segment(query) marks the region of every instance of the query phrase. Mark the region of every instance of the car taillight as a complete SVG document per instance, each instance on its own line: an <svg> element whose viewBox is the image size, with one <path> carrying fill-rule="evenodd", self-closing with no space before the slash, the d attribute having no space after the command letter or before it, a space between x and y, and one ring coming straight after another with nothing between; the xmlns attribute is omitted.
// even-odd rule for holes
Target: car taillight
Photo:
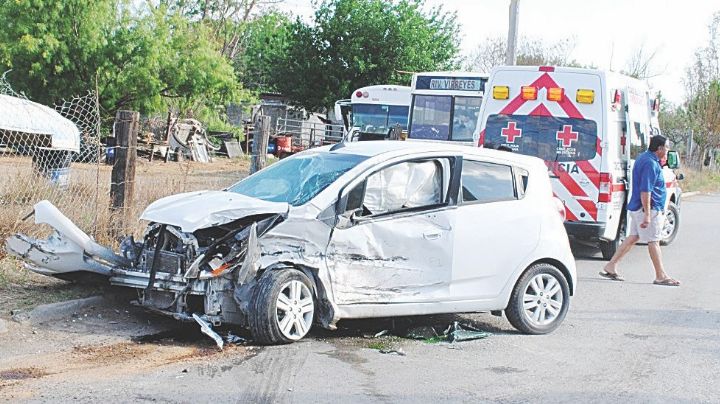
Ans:
<svg viewBox="0 0 720 404"><path fill-rule="evenodd" d="M598 202L606 203L610 203L612 200L612 189L613 179L611 173L600 173L599 189Z"/></svg>
<svg viewBox="0 0 720 404"><path fill-rule="evenodd" d="M562 222L566 220L566 209L564 203L558 198L553 196L553 200L555 204L556 209L561 218Z"/></svg>

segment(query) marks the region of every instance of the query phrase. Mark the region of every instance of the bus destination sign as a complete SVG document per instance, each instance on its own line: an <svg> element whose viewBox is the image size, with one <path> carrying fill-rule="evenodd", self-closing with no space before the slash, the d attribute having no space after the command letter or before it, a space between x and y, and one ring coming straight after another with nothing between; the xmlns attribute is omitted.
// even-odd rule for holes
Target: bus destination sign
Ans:
<svg viewBox="0 0 720 404"><path fill-rule="evenodd" d="M488 79L476 77L449 77L427 76L418 76L416 83L416 89L433 90L464 91L471 91L480 92L484 91L485 83Z"/></svg>

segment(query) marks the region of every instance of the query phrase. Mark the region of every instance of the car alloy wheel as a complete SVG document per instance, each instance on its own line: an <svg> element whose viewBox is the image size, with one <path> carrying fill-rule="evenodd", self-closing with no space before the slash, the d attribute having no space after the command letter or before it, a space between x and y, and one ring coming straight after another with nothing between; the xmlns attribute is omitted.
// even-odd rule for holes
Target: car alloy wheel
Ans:
<svg viewBox="0 0 720 404"><path fill-rule="evenodd" d="M531 334L546 334L557 328L562 322L568 310L570 301L570 291L567 278L558 268L548 263L537 263L526 270L520 277L516 283L505 311L508 320L515 328L524 333Z"/></svg>
<svg viewBox="0 0 720 404"><path fill-rule="evenodd" d="M535 326L547 326L557 319L562 309L563 303L563 292L560 283L552 274L542 273L533 277L527 286L523 298L523 312L528 322Z"/></svg>
<svg viewBox="0 0 720 404"><path fill-rule="evenodd" d="M314 310L314 305L312 293L304 283L298 280L290 280L284 284L281 288L276 301L276 312L275 319L281 333L288 339L295 341L304 337L312 326Z"/></svg>

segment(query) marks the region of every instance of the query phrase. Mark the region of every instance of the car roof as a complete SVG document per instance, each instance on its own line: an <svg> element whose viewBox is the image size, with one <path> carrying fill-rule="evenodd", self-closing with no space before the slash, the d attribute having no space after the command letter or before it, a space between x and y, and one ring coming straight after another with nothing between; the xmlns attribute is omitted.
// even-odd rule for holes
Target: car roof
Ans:
<svg viewBox="0 0 720 404"><path fill-rule="evenodd" d="M465 145L452 144L451 142L442 142L414 141L410 140L402 141L376 141L344 142L341 147L339 144L313 149L316 152L328 152L334 154L343 154L360 155L369 157L373 157L383 155L388 158L410 154L429 153L444 153L461 154L465 156L471 156L499 158L525 165L534 163L538 158L510 152Z"/></svg>

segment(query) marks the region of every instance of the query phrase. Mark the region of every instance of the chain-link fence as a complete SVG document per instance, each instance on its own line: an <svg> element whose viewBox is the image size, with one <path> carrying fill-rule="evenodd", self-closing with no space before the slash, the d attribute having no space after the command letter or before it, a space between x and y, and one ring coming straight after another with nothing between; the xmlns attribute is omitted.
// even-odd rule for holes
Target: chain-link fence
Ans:
<svg viewBox="0 0 720 404"><path fill-rule="evenodd" d="M101 150L99 131L100 119L96 95L92 91L81 97L73 98L51 108L32 103L22 94L15 93L4 75L0 78L0 96L3 112L0 116L0 235L2 240L12 232L29 230L33 221L21 219L32 210L32 205L45 198L62 208L69 217L88 232L94 234L97 228L97 216L93 214L99 206L99 161ZM60 138L58 133L71 127L75 136L65 134ZM77 131L63 117L71 121L79 131L79 152L71 151L78 147Z"/></svg>
<svg viewBox="0 0 720 404"><path fill-rule="evenodd" d="M125 122L115 122L114 139L110 142L118 146L111 147L109 155L113 155L115 165L122 165L126 150L130 155L135 154L134 174L109 178L112 167L108 166L107 181L101 181L101 199L104 195L108 202L106 206L110 206L110 196L112 186L125 185L124 192L132 188L131 200L118 209L112 210L108 219L99 220L100 226L98 236L102 239L105 235L120 236L130 234L141 235L145 225L137 220L144 209L151 203L163 197L184 192L207 190L219 190L225 188L246 176L249 168L249 157L232 158L214 153L215 147L209 147L205 150L210 158L208 162L196 161L196 157L189 144L181 145L179 150L177 141L188 139L193 134L200 122L175 116L171 118L158 116L154 117L140 117L137 125L136 142L123 142L121 138ZM101 166L101 176L106 168ZM106 242L118 241L114 239Z"/></svg>
<svg viewBox="0 0 720 404"><path fill-rule="evenodd" d="M104 129L109 138L101 140L101 116L96 95L91 92L84 96L74 98L55 106L46 113L26 117L30 121L49 120L49 113L57 113L73 122L80 133L79 153L53 148L52 133L30 133L26 131L1 128L4 113L0 113L0 244L12 233L21 232L37 236L46 236L48 229L35 227L33 219L21 220L31 211L34 204L43 199L49 200L79 227L101 243L115 244L121 236L128 234L140 235L145 225L137 220L142 211L152 202L162 197L182 192L223 189L247 175L249 164L248 157L231 159L223 156L212 156L211 162L203 163L186 158L164 158L169 147L167 122L175 122L162 117L141 118L137 133L138 145L126 151L137 154L134 175L124 180L135 189L131 201L121 209L111 209L112 172L119 149L115 144L113 124ZM15 93L3 75L0 79L0 96L15 97L15 102L30 103L24 95ZM0 257L5 249L0 248Z"/></svg>

